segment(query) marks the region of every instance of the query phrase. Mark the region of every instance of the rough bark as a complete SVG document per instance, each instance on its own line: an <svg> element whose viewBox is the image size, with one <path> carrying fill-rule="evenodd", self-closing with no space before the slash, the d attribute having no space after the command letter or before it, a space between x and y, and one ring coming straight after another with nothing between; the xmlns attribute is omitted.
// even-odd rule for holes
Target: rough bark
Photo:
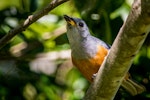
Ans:
<svg viewBox="0 0 150 100"><path fill-rule="evenodd" d="M47 12L49 12L58 6L67 1L70 1L68 0L54 0L48 4L44 9L34 14L29 16L21 25L9 31L5 36L0 39L0 48L1 48L10 40L16 35L20 33L22 33L20 32L27 30L25 29L29 27L29 25L30 25L36 21L43 16L47 14L49 13Z"/></svg>
<svg viewBox="0 0 150 100"><path fill-rule="evenodd" d="M108 55L100 68L96 78L95 80L88 90L85 96L84 100L113 100L119 88L124 77L128 71L133 61L134 57L138 52L142 45L150 30L150 1L148 0L134 0L134 2L132 5L132 7L128 17L126 21L121 28L116 38Z"/></svg>

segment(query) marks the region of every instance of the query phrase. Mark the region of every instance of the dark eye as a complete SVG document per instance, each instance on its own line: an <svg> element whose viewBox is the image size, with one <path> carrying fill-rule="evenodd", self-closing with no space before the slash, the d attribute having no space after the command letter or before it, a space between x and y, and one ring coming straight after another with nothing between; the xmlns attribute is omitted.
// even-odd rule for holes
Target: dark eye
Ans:
<svg viewBox="0 0 150 100"><path fill-rule="evenodd" d="M81 22L79 22L79 26L82 27L85 25Z"/></svg>

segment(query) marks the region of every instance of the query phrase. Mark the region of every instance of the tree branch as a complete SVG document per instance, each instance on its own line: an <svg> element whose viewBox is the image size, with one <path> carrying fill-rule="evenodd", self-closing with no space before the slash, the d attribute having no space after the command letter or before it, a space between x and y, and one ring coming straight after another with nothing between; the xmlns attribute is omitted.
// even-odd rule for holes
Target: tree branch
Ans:
<svg viewBox="0 0 150 100"><path fill-rule="evenodd" d="M33 23L43 16L47 14L48 14L48 12L52 10L56 7L60 5L65 2L70 1L68 0L54 0L49 4L42 10L34 14L29 16L24 22L25 23L23 23L19 26L9 31L5 36L0 39L0 48L1 48L10 40L16 35L22 32L23 30L24 32L26 28Z"/></svg>
<svg viewBox="0 0 150 100"><path fill-rule="evenodd" d="M107 57L101 66L95 80L88 90L85 96L84 100L113 100L119 88L121 83L129 69L133 61L134 57L138 52L142 45L150 30L150 4L149 0L134 0L134 2L132 6L132 8L128 17L126 21L123 25L119 32L117 37L114 42L110 51Z"/></svg>

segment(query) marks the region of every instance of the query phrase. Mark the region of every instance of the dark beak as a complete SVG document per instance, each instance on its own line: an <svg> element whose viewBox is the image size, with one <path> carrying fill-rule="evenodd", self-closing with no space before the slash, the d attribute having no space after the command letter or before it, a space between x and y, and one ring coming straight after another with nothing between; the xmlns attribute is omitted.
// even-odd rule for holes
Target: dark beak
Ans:
<svg viewBox="0 0 150 100"><path fill-rule="evenodd" d="M72 17L65 15L64 14L64 19L65 19L67 23L73 26L77 25L76 24L76 23Z"/></svg>

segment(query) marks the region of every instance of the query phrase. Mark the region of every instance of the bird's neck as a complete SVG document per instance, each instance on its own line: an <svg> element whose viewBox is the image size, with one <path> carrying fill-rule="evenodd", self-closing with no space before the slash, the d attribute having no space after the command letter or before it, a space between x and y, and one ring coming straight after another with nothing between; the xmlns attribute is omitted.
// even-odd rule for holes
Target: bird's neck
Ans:
<svg viewBox="0 0 150 100"><path fill-rule="evenodd" d="M87 37L83 38L75 38L69 39L70 46L73 53L75 53L80 52L80 53L84 51L83 49L84 47L87 43Z"/></svg>
<svg viewBox="0 0 150 100"><path fill-rule="evenodd" d="M93 41L90 39L91 35L88 35L88 36L81 39L77 38L79 39L75 38L69 41L71 48L72 53L72 57L80 59L84 59L87 58L87 59L91 57L92 56L93 56L95 50L93 49L97 47L93 47L97 45L94 45L94 41ZM94 52L91 52L92 51Z"/></svg>
<svg viewBox="0 0 150 100"><path fill-rule="evenodd" d="M95 45L93 45L95 41L94 41L90 38L92 37L88 30L87 30L85 34L85 31L81 32L82 31L78 32L77 30L69 30L68 28L67 35L70 45L72 53L72 56L76 58L82 58L80 59L85 58L89 58L87 57L91 56L91 51L94 47L93 46ZM71 32L73 31L74 33Z"/></svg>
<svg viewBox="0 0 150 100"><path fill-rule="evenodd" d="M84 46L88 43L86 43L86 39L84 40L80 41L82 40L74 40L77 42L74 42L70 43L71 49L72 55L71 53L72 57L77 58L84 59L82 58L87 58L86 50L86 46Z"/></svg>

